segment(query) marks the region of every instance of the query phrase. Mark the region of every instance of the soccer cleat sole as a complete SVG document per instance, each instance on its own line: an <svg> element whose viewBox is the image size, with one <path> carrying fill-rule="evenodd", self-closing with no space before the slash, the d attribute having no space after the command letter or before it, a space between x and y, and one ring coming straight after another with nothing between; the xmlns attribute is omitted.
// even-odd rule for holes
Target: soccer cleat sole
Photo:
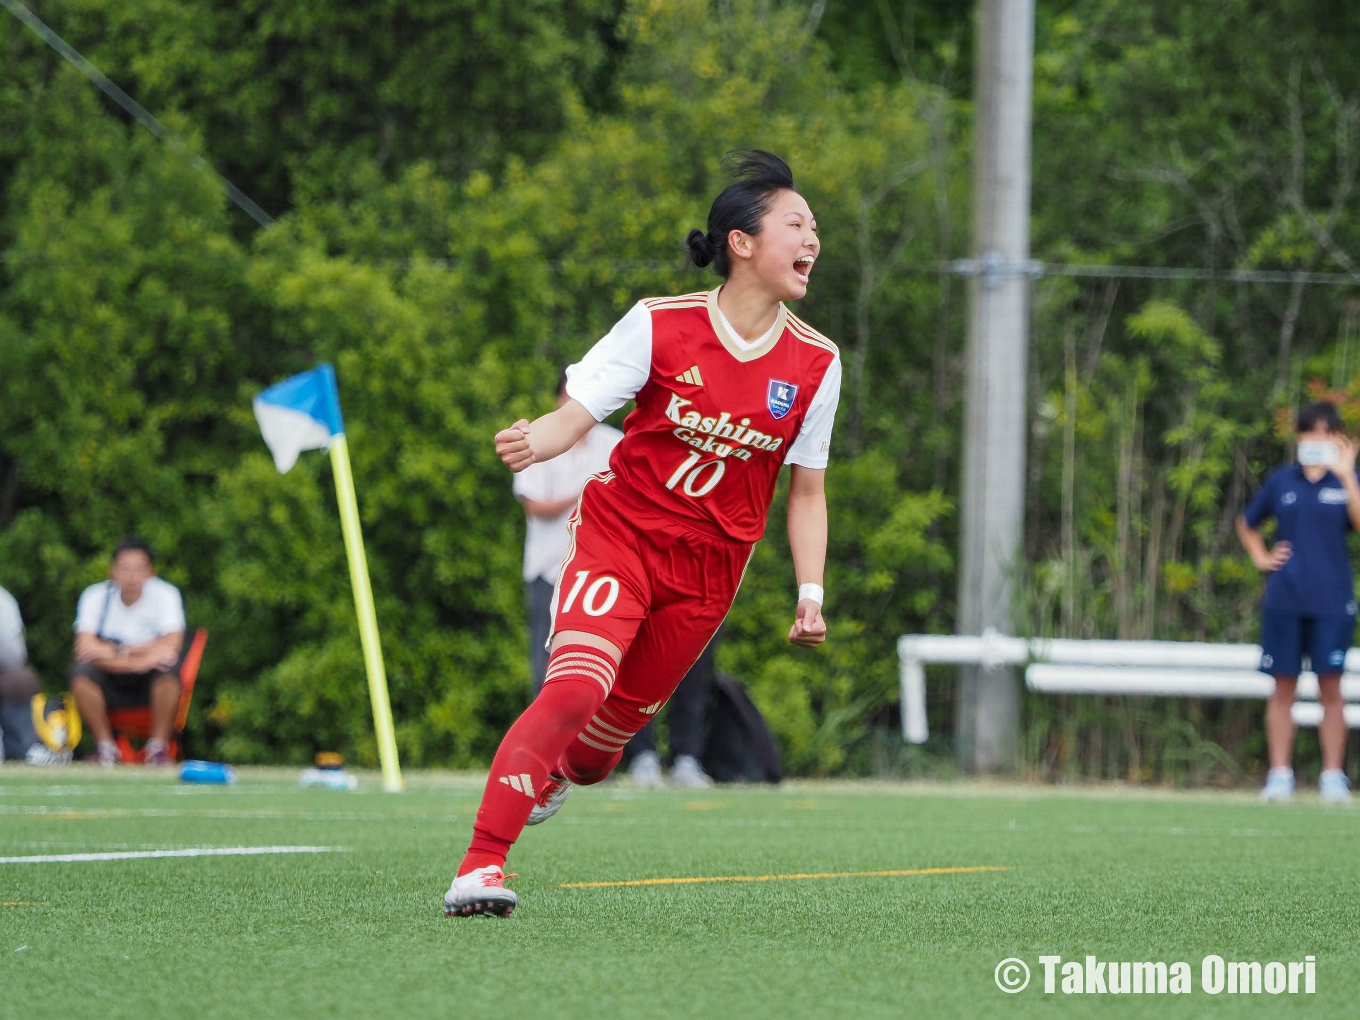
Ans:
<svg viewBox="0 0 1360 1020"><path fill-rule="evenodd" d="M507 897L482 897L458 904L444 903L444 916L449 917L462 917L481 916L506 918L512 914L517 905L517 898Z"/></svg>

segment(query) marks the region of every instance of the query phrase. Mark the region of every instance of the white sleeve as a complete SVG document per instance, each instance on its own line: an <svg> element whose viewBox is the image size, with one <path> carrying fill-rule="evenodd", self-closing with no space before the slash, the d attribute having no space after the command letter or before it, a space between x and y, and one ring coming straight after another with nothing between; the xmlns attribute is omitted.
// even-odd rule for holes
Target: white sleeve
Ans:
<svg viewBox="0 0 1360 1020"><path fill-rule="evenodd" d="M178 588L167 582L163 590L160 606L158 625L159 632L158 636L184 631L186 626L182 596Z"/></svg>
<svg viewBox="0 0 1360 1020"><path fill-rule="evenodd" d="M840 358L837 354L828 368L814 397L802 424L800 432L785 458L785 463L816 469L823 469L827 467L834 420L838 404L842 372Z"/></svg>
<svg viewBox="0 0 1360 1020"><path fill-rule="evenodd" d="M0 587L0 672L23 666L27 658L24 626L17 601L4 589Z"/></svg>
<svg viewBox="0 0 1360 1020"><path fill-rule="evenodd" d="M76 633L98 634L101 623L100 619L108 591L108 581L88 587L80 596L74 628Z"/></svg>
<svg viewBox="0 0 1360 1020"><path fill-rule="evenodd" d="M566 389L568 396L582 404L600 422L634 397L647 381L650 375L652 351L652 328L651 311L640 301L577 363L568 367Z"/></svg>

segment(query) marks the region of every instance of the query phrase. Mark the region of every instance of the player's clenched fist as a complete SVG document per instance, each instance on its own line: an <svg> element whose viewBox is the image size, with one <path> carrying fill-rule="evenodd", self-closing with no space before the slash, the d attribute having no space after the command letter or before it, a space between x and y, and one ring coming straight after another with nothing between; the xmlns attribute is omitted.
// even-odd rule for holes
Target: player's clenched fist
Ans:
<svg viewBox="0 0 1360 1020"><path fill-rule="evenodd" d="M496 453L512 472L518 473L535 461L534 454L529 441L530 423L525 419L521 419L512 426L497 433L495 437Z"/></svg>
<svg viewBox="0 0 1360 1020"><path fill-rule="evenodd" d="M821 643L826 639L827 627L822 615L820 605L812 599L803 599L798 603L795 622L789 631L788 640L793 644L806 647L812 647Z"/></svg>

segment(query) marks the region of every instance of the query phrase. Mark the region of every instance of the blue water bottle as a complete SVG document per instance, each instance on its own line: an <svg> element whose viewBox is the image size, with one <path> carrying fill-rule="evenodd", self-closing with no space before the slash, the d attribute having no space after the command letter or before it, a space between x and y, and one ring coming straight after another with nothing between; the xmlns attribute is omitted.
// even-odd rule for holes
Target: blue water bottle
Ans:
<svg viewBox="0 0 1360 1020"><path fill-rule="evenodd" d="M187 760L181 764L180 775L181 780L187 783L224 785L233 784L236 780L235 769L228 764L198 760Z"/></svg>

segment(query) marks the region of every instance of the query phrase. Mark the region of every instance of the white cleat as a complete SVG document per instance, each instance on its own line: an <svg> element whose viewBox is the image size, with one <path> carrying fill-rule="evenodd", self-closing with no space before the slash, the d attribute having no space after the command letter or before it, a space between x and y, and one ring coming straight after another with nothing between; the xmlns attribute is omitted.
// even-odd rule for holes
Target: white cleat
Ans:
<svg viewBox="0 0 1360 1020"><path fill-rule="evenodd" d="M1319 788L1322 801L1332 803L1348 803L1351 799L1351 793L1349 783L1344 773L1338 769L1333 770L1325 770L1321 773Z"/></svg>
<svg viewBox="0 0 1360 1020"><path fill-rule="evenodd" d="M547 784L540 792L527 820L526 825L540 824L558 812L574 785L568 780L555 774L550 774Z"/></svg>
<svg viewBox="0 0 1360 1020"><path fill-rule="evenodd" d="M1294 774L1292 768L1285 767L1281 768L1273 768L1269 770L1266 783L1260 794L1261 801L1286 801L1292 798L1295 786Z"/></svg>
<svg viewBox="0 0 1360 1020"><path fill-rule="evenodd" d="M631 783L641 789L659 789L664 785L660 760L655 751L644 751L637 754L632 760L628 769L628 777Z"/></svg>
<svg viewBox="0 0 1360 1020"><path fill-rule="evenodd" d="M503 883L506 877L499 866L492 865L477 869L454 879L443 900L445 916L486 916L509 917L517 905L517 894L512 890L504 888Z"/></svg>
<svg viewBox="0 0 1360 1020"><path fill-rule="evenodd" d="M671 768L669 778L671 785L678 787L692 789L704 789L711 788L714 784L713 779L707 774L698 760L690 755L681 755L676 757Z"/></svg>
<svg viewBox="0 0 1360 1020"><path fill-rule="evenodd" d="M25 759L28 764L38 766L54 766L70 764L74 755L71 750L53 751L40 742L30 746L25 755Z"/></svg>

